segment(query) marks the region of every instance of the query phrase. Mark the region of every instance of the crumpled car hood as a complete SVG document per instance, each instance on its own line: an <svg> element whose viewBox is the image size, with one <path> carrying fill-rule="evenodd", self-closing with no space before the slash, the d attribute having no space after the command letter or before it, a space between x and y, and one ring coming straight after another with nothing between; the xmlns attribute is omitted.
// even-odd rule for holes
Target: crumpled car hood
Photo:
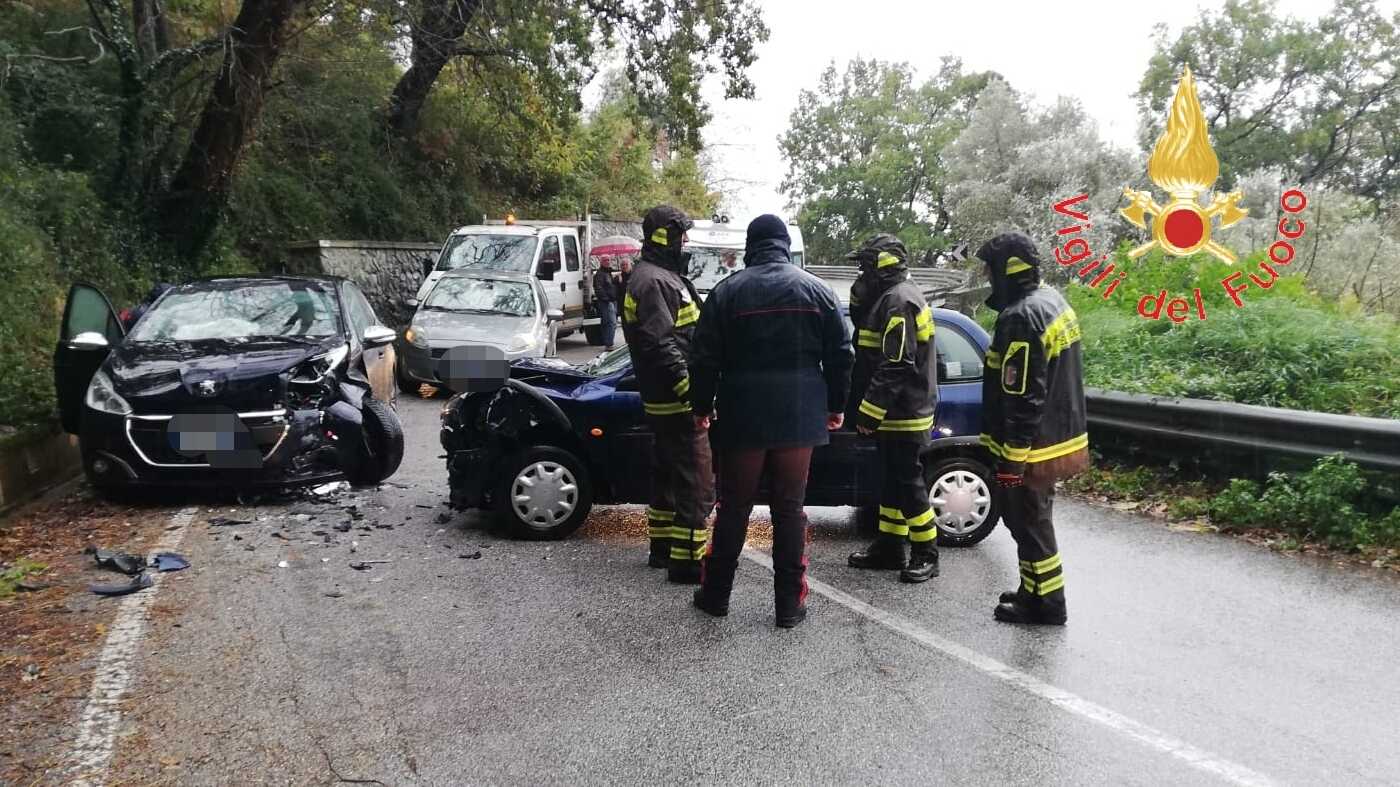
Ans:
<svg viewBox="0 0 1400 787"><path fill-rule="evenodd" d="M117 390L132 406L137 413L173 413L186 409L193 404L219 404L241 411L269 409L279 405L285 394L284 375L308 359L344 344L342 337L333 336L320 340L299 341L267 338L247 340L205 340L180 342L123 343L113 351L105 366ZM199 388L205 381L214 381L215 395L201 395Z"/></svg>

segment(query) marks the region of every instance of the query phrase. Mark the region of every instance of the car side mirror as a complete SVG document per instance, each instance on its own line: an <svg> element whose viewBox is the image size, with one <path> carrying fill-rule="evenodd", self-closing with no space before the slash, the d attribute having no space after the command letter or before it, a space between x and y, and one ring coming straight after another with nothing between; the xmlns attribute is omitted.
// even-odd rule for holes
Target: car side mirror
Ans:
<svg viewBox="0 0 1400 787"><path fill-rule="evenodd" d="M432 273L435 267L435 263L433 259L425 256L421 261L423 273L423 277L426 278Z"/></svg>
<svg viewBox="0 0 1400 787"><path fill-rule="evenodd" d="M564 318L564 314L562 310L556 309L550 309L546 311L546 318L548 322L561 322Z"/></svg>
<svg viewBox="0 0 1400 787"><path fill-rule="evenodd" d="M91 331L77 334L68 342L69 349L82 350L102 349L110 347L110 344L106 337L100 332Z"/></svg>
<svg viewBox="0 0 1400 787"><path fill-rule="evenodd" d="M620 378L616 386L616 391L634 391L638 390L637 385L637 380L635 374L629 373Z"/></svg>
<svg viewBox="0 0 1400 787"><path fill-rule="evenodd" d="M384 346L393 343L397 336L396 332L388 328L381 326L371 326L365 330L362 338L365 346L371 348Z"/></svg>

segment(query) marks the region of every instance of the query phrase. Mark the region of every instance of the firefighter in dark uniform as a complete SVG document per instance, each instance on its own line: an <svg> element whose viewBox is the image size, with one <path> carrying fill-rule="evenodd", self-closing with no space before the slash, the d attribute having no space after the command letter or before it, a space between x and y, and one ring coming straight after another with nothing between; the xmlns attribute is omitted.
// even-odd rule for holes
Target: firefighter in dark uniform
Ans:
<svg viewBox="0 0 1400 787"><path fill-rule="evenodd" d="M685 235L693 223L680 209L659 205L644 216L642 257L629 276L623 303L623 327L647 420L654 434L651 505L648 510L650 543L649 566L668 568L668 580L683 584L698 584L707 537L706 522L714 504L714 480L708 434L697 428L689 402L690 378L688 368L691 339L700 315L700 298L686 276L690 254L681 251Z"/></svg>
<svg viewBox="0 0 1400 787"><path fill-rule="evenodd" d="M987 242L976 255L986 264L992 291L986 304L999 311L983 384L983 430L979 440L996 457L996 494L1002 518L1017 543L1021 581L1017 590L1002 594L994 618L1010 623L1065 624L1064 572L1051 518L1055 481L1081 471L1089 465L1080 333L1077 315L1057 290L1040 285L1038 252L1031 238L1019 233L1004 233Z"/></svg>
<svg viewBox="0 0 1400 787"><path fill-rule="evenodd" d="M851 416L859 432L876 438L882 481L879 503L879 534L867 550L850 554L848 564L857 568L900 570L900 581L918 583L938 575L937 530L927 491L920 454L930 441L937 401L936 365L933 316L918 285L909 279L906 246L891 234L876 235L848 257L859 262L861 272L851 291L851 315L856 328L856 363L851 400L855 405Z"/></svg>

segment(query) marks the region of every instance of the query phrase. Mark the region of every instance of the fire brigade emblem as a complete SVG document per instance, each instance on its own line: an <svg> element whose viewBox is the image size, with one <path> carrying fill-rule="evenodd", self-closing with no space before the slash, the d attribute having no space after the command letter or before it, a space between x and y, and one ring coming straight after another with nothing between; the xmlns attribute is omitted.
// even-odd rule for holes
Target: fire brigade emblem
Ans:
<svg viewBox="0 0 1400 787"><path fill-rule="evenodd" d="M1157 141L1148 163L1148 175L1152 182L1171 196L1165 205L1159 205L1150 192L1124 188L1130 204L1119 213L1138 228L1150 229L1153 239L1131 250L1128 255L1135 260L1157 246L1172 256L1184 256L1203 250L1228 263L1234 263L1237 257L1231 250L1211 239L1212 220L1219 217L1219 228L1229 227L1245 217L1248 211L1237 206L1243 195L1241 191L1215 195L1207 204L1202 202L1219 176L1219 162L1208 138L1208 127L1188 66L1177 86L1164 133Z"/></svg>
<svg viewBox="0 0 1400 787"><path fill-rule="evenodd" d="M1019 389L1019 366L1012 364L1006 364L1003 370L1003 389L1009 391L1013 391Z"/></svg>

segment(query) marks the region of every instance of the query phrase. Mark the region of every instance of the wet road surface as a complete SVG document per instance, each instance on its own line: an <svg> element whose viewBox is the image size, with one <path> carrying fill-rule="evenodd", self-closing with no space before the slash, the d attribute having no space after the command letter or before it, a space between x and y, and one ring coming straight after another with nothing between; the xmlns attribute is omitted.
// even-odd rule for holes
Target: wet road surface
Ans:
<svg viewBox="0 0 1400 787"><path fill-rule="evenodd" d="M811 617L794 631L774 629L770 572L754 558L742 562L729 618L714 620L689 607L690 593L645 566L639 507L599 508L575 538L551 544L503 539L478 514L444 516L445 475L437 444L438 399L400 401L410 448L394 484L322 505L303 502L195 511L180 548L196 567L162 584L134 664L108 783L677 783L930 783L1008 784L1393 783L1400 768L1400 584L1388 576L1275 553L1226 537L1170 531L1158 522L1065 499L1056 503L1071 622L1063 629L1020 628L992 622L996 594L1017 581L1013 543L1003 528L971 550L943 550L942 576L920 587L845 567L845 555L862 544L850 509L813 509ZM209 526L212 515L249 518L247 525ZM388 560L357 572L350 562Z"/></svg>

